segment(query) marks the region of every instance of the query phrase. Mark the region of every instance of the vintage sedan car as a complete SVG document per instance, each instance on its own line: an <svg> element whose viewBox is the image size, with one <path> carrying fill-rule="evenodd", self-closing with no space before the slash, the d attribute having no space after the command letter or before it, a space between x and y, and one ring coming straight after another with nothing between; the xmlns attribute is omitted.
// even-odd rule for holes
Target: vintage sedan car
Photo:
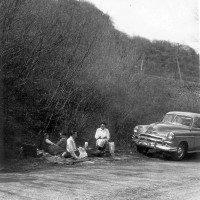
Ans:
<svg viewBox="0 0 200 200"><path fill-rule="evenodd" d="M166 156L170 155L176 160L182 160L188 152L189 153L200 152L200 114L188 112L181 112L173 111L166 114L161 122L154 123L149 125L139 125L134 128L133 141L136 145L138 152L143 153L147 153L151 149L155 149L160 151Z"/></svg>

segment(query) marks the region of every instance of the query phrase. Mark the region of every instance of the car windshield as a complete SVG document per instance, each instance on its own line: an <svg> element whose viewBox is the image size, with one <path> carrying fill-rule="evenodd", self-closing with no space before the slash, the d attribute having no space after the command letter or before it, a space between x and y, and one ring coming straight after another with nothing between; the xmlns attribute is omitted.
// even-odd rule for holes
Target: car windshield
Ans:
<svg viewBox="0 0 200 200"><path fill-rule="evenodd" d="M175 116L174 114L166 114L163 119L162 122L167 123L168 123L172 122Z"/></svg>
<svg viewBox="0 0 200 200"><path fill-rule="evenodd" d="M162 122L167 123L171 123L180 125L191 126L192 122L192 118L187 116L178 115L172 114L166 114L162 121Z"/></svg>

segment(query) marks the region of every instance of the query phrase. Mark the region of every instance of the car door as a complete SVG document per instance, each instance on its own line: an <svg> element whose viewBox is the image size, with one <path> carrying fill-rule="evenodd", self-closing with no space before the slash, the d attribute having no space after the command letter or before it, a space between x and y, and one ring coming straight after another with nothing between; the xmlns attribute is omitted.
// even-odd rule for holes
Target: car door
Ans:
<svg viewBox="0 0 200 200"><path fill-rule="evenodd" d="M191 130L192 134L194 137L194 150L196 151L200 151L200 117L196 117L194 120L193 128Z"/></svg>

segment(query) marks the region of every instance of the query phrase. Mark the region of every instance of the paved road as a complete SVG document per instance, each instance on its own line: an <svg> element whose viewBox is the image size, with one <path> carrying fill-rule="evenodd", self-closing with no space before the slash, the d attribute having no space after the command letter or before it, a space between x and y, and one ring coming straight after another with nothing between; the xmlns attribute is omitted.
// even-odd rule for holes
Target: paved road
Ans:
<svg viewBox="0 0 200 200"><path fill-rule="evenodd" d="M95 166L95 165L89 163L76 166L55 168L25 173L8 173L0 174L0 199L8 200L28 200L26 199L58 200L89 199L94 200L115 199L119 200L123 199L142 200L200 200L200 159L196 158L191 158L181 162L167 161L157 158L137 159L133 157L133 159L127 162L111 162L104 165Z"/></svg>

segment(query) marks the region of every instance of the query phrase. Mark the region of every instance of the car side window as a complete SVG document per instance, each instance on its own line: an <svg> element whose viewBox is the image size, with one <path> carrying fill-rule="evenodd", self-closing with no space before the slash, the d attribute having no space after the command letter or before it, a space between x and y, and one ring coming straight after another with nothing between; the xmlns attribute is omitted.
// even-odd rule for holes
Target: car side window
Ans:
<svg viewBox="0 0 200 200"><path fill-rule="evenodd" d="M198 117L196 118L195 119L194 124L194 128L200 128L200 118Z"/></svg>

